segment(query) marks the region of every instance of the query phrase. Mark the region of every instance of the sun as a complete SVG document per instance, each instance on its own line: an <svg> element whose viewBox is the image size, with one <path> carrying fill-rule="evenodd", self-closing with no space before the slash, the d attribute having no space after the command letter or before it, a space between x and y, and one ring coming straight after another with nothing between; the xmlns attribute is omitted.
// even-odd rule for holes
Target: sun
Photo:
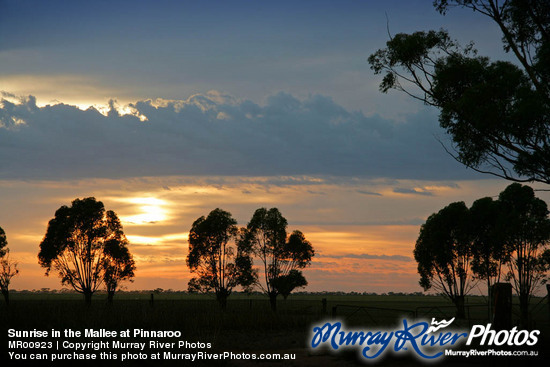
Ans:
<svg viewBox="0 0 550 367"><path fill-rule="evenodd" d="M126 216L122 216L121 220L129 224L141 225L152 224L166 220L168 216L166 207L168 202L157 198L151 197L140 197L136 198L130 198L126 201L137 206L138 213L133 215Z"/></svg>

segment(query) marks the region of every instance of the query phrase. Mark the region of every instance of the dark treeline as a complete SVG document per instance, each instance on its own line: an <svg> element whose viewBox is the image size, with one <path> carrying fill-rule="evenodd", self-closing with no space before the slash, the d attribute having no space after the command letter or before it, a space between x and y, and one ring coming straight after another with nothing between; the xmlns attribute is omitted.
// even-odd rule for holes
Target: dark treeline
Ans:
<svg viewBox="0 0 550 367"><path fill-rule="evenodd" d="M296 296L409 296L422 297L431 295L422 292L395 292L391 291L378 293L379 292L337 291L296 291L291 293ZM150 294L159 295L186 295L197 294L193 291L156 288L158 289L125 290L121 289L117 291L117 294L140 295L150 296ZM41 288L43 289L13 289L9 292L24 295L26 294L47 295L80 294L72 289L65 288L59 289ZM233 290L232 294L247 296L262 296L266 293L256 290L251 291L237 290ZM95 293L102 294L106 294L106 290L100 290ZM215 296L215 292L204 292L209 295ZM469 297L482 297L474 294Z"/></svg>
<svg viewBox="0 0 550 367"><path fill-rule="evenodd" d="M451 139L445 151L468 168L515 182L538 182L550 185L550 2L534 0L481 0L477 1L455 0L435 0L432 5L442 14L462 8L486 17L501 31L503 49L516 61L496 60L480 55L473 42L462 47L445 29L390 35L385 47L371 54L368 61L375 74L385 74L378 88L383 92L396 90L439 110L439 123ZM456 304L458 315L464 314L463 299L471 287L472 278L486 281L488 287L502 279L510 281L519 297L522 323L527 324L529 299L543 279L548 266L548 223L546 203L534 198L531 188L514 185L507 188L494 203L490 198L479 199L470 209L462 203L453 203L430 217L422 227L414 252L423 288L437 287Z"/></svg>
<svg viewBox="0 0 550 367"><path fill-rule="evenodd" d="M530 298L543 282L550 267L550 222L548 209L545 202L535 197L533 188L515 183L507 187L495 201L489 197L479 199L469 208L462 202L452 203L430 216L421 228L414 252L415 259L418 263L418 271L421 277L420 284L426 291L432 287L443 293L456 305L458 317L464 317L464 298L478 280L485 282L490 296L491 287L502 280L509 281L519 298L522 325L527 325Z"/></svg>
<svg viewBox="0 0 550 367"><path fill-rule="evenodd" d="M246 227L240 228L230 213L221 209L213 209L207 217L202 216L194 222L189 233L189 250L186 262L193 276L188 284L188 292L214 293L222 309L226 308L227 299L237 286L247 293L259 291L268 295L272 309L276 311L276 300L279 293L286 299L293 290L304 287L308 284L301 270L310 265L314 252L312 245L299 230L287 235L287 221L277 208L268 209L260 208L254 214ZM49 223L38 254L39 264L46 269L46 276L53 271L57 272L62 284L70 288L62 293L73 291L82 294L86 303L90 306L93 293L106 291L108 303L112 303L115 292L120 290L121 282L134 280L136 266L120 221L115 212L105 210L103 203L92 197L76 199L69 206L61 206ZM8 304L8 288L11 278L17 274L17 264L10 260L5 232L0 227L0 287ZM254 268L254 257L260 260L260 266ZM158 288L150 293L162 293L164 289ZM45 288L37 292L47 293L52 291Z"/></svg>

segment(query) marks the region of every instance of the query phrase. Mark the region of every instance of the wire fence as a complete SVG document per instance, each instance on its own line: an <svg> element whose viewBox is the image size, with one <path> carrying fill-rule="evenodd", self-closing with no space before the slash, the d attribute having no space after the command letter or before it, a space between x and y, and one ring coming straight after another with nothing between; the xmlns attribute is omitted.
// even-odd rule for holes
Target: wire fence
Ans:
<svg viewBox="0 0 550 367"><path fill-rule="evenodd" d="M432 320L432 318L448 320L454 318L457 326L471 327L477 324L484 324L491 323L488 304L466 304L464 308L466 315L462 318L457 318L456 315L457 308L453 305L447 305L421 306L413 308L398 308L376 307L364 305L339 304L332 305L331 314L331 318L339 318L353 324L389 325L404 318ZM530 305L529 312L530 326L550 328L550 305L548 305L548 297L545 297ZM511 308L512 314L512 325L519 325L520 321L520 307L519 303L513 303Z"/></svg>

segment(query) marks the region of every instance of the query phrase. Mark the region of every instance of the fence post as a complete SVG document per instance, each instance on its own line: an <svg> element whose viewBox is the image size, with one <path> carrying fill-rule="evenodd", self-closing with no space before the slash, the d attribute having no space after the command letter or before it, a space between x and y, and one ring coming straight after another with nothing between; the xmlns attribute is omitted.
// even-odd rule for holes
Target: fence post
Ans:
<svg viewBox="0 0 550 367"><path fill-rule="evenodd" d="M150 295L150 304L152 308L154 305L154 295L152 292Z"/></svg>
<svg viewBox="0 0 550 367"><path fill-rule="evenodd" d="M325 315L326 315L327 311L327 300L328 299L324 298L322 300L322 314Z"/></svg>
<svg viewBox="0 0 550 367"><path fill-rule="evenodd" d="M332 315L331 313L332 318L335 318L337 314L337 306L333 306L332 309Z"/></svg>
<svg viewBox="0 0 550 367"><path fill-rule="evenodd" d="M498 330L510 330L512 325L512 285L509 283L497 283L492 286L493 306L493 329Z"/></svg>

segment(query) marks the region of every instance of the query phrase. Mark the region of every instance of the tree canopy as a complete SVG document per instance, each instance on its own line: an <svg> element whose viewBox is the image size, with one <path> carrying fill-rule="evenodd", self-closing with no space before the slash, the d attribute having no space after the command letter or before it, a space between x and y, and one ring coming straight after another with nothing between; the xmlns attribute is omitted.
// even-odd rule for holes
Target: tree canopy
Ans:
<svg viewBox="0 0 550 367"><path fill-rule="evenodd" d="M194 222L189 233L189 252L187 258L187 264L190 270L195 276L189 282L188 287L190 291L198 291L205 292L213 290L222 308L226 307L227 298L235 287L239 285L248 288L256 281L256 274L252 268L252 260L246 248L242 246L241 242L237 241L238 231L237 223L230 213L218 208L211 211L207 217L202 216Z"/></svg>
<svg viewBox="0 0 550 367"><path fill-rule="evenodd" d="M92 197L83 199L75 199L70 206L62 206L55 212L55 216L49 222L46 234L40 245L39 258L39 264L46 269L46 276L53 269L57 271L64 285L68 285L78 292L84 294L86 302L90 304L93 293L104 283L106 266L109 262L109 256L106 249L108 243L126 244L127 240L124 236L119 220L114 212L105 210L103 203Z"/></svg>
<svg viewBox="0 0 550 367"><path fill-rule="evenodd" d="M505 236L506 226L504 208L501 202L490 197L486 197L474 201L469 211L469 218L473 257L472 264L472 271L478 279L486 280L488 289L495 283L499 282L503 276L502 271L503 265L509 261L509 254L505 245L506 240Z"/></svg>
<svg viewBox="0 0 550 367"><path fill-rule="evenodd" d="M376 74L385 73L379 89L383 92L396 89L439 109L440 126L445 129L453 140L452 154L458 161L475 170L519 182L535 181L550 184L550 2L534 0L435 0L434 5L438 11L444 14L453 7L469 8L488 17L497 24L503 35L502 40L504 49L514 55L518 62L492 61L487 57L479 56L472 43L463 47L451 39L447 31L420 31L409 34L397 34L388 41L385 48L377 51L369 57L369 63Z"/></svg>
<svg viewBox="0 0 550 367"><path fill-rule="evenodd" d="M20 272L17 268L17 263L11 259L10 259L7 239L6 235L3 229L0 226L0 290L5 300L6 304L9 304L9 286L13 277L17 275Z"/></svg>
<svg viewBox="0 0 550 367"><path fill-rule="evenodd" d="M468 230L468 209L463 201L450 204L438 212L431 215L421 227L414 251L414 257L418 264L418 271L421 277L420 284L426 291L433 287L446 295L457 307L457 317L464 317L464 298L471 289L470 274L470 264L472 257L470 234Z"/></svg>
<svg viewBox="0 0 550 367"><path fill-rule="evenodd" d="M472 286L472 281L485 280L488 288L503 279L510 281L519 298L522 324L527 325L530 298L544 281L550 266L550 222L546 202L534 196L533 188L514 182L501 192L497 200L487 197L476 200L469 210L463 202L452 203L438 212L431 215L421 227L414 254L420 276L420 285L426 290L433 288L447 295L455 304L460 314L464 296Z"/></svg>
<svg viewBox="0 0 550 367"><path fill-rule="evenodd" d="M277 290L277 292L283 296L286 301L287 298L294 289L307 286L308 283L302 272L296 269L294 269L290 271L286 275L282 275L272 280L273 287Z"/></svg>
<svg viewBox="0 0 550 367"><path fill-rule="evenodd" d="M3 257L6 253L7 242L7 238L5 233L3 229L0 226L0 257Z"/></svg>
<svg viewBox="0 0 550 367"><path fill-rule="evenodd" d="M128 248L129 243L124 234L120 221L112 211L106 212L106 220L111 230L117 234L106 241L104 245L104 251L105 255L104 266L103 280L107 290L109 303L113 301L113 296L119 287L121 282L128 280L132 282L135 275L136 266L133 257Z"/></svg>
<svg viewBox="0 0 550 367"><path fill-rule="evenodd" d="M528 186L517 184L509 185L499 196L499 200L503 206L506 226L504 233L509 261L507 276L519 297L522 324L526 326L528 321L528 307L532 295L544 279L550 264L546 261L549 253L548 246L550 239L550 220L548 216L549 212L546 203L542 200L535 197L533 189Z"/></svg>
<svg viewBox="0 0 550 367"><path fill-rule="evenodd" d="M263 266L263 275L264 281L258 283L261 289L269 296L272 309L276 309L276 296L281 293L286 298L295 288L307 285L307 281L300 270L309 266L314 255L314 250L311 244L300 231L294 231L287 239L287 221L277 208L259 208L255 212L243 233L241 241L246 248L259 258Z"/></svg>
<svg viewBox="0 0 550 367"><path fill-rule="evenodd" d="M0 257L0 290L3 295L5 301L9 306L9 288L12 278L16 276L19 272L18 268L18 264L10 258L8 249L4 255L5 256Z"/></svg>

